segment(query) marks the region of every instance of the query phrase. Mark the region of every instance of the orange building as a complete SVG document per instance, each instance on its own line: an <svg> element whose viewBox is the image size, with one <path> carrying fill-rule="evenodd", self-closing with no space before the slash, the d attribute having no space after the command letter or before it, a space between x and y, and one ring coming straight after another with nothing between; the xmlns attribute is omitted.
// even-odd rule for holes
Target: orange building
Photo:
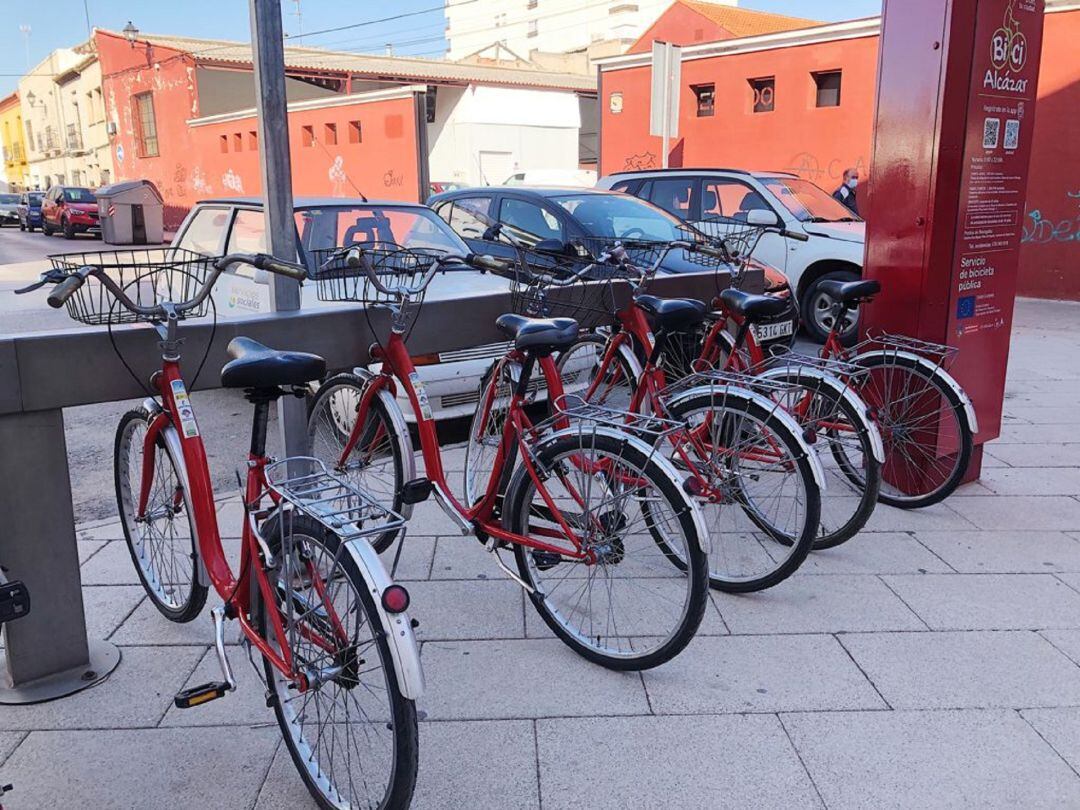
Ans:
<svg viewBox="0 0 1080 810"><path fill-rule="evenodd" d="M880 18L803 27L752 36L732 37L731 29L695 8L701 4L678 0L626 55L601 60L598 91L600 114L600 173L662 166L660 138L648 135L652 40L657 39L683 45L679 129L668 156L671 166L716 166L762 170L788 170L812 180L830 192L838 186L845 168L856 167L866 176L871 151ZM1080 5L1048 0L1038 98L1018 294L1080 300L1080 63L1076 56L1080 32Z"/></svg>

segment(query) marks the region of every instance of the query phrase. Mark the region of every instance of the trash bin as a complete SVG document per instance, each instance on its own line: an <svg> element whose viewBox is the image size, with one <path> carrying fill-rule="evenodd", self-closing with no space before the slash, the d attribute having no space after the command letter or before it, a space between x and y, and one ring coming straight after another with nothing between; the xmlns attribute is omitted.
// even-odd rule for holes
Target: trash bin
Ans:
<svg viewBox="0 0 1080 810"><path fill-rule="evenodd" d="M146 179L118 183L100 188L96 193L103 241L108 244L120 245L139 244L158 244L164 240L163 220L164 208L163 198L154 184Z"/></svg>

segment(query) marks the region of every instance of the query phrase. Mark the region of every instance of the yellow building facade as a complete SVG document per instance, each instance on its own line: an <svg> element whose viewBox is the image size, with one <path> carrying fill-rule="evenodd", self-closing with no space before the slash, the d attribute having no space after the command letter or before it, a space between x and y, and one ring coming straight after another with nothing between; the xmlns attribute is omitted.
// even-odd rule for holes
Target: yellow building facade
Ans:
<svg viewBox="0 0 1080 810"><path fill-rule="evenodd" d="M20 102L17 91L0 100L0 142L2 146L3 170L2 178L6 183L9 190L21 189L25 188L29 172Z"/></svg>

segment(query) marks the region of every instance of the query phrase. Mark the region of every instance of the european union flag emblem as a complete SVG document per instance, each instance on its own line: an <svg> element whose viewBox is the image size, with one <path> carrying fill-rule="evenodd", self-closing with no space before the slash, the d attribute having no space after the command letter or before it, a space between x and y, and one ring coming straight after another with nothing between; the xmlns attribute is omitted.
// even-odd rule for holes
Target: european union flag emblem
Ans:
<svg viewBox="0 0 1080 810"><path fill-rule="evenodd" d="M973 317L975 313L976 296L966 296L958 299L957 304L957 319L959 320Z"/></svg>

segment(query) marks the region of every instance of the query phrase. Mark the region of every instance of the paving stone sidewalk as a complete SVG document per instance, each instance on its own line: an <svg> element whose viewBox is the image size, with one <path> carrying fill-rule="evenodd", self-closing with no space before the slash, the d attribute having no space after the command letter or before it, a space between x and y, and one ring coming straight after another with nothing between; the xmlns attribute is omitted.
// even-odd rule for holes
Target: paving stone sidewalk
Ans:
<svg viewBox="0 0 1080 810"><path fill-rule="evenodd" d="M1018 305L1001 438L988 446L983 478L936 507L915 514L879 507L868 531L836 550L813 554L797 575L771 591L748 596L713 595L698 638L674 662L643 674L616 674L588 664L551 636L513 583L503 577L475 540L454 536L445 517L430 503L418 509L398 572L413 595L429 692L422 698L421 763L415 808L553 808L810 807L1080 806L1080 354L1080 305L1022 300ZM311 806L249 667L237 656L238 693L195 711L171 709L173 693L214 675L210 621L172 626L144 598L115 523L80 528L84 594L91 633L120 645L124 661L107 682L75 697L37 706L0 708L0 782L15 784L4 808L305 808ZM222 527L238 526L238 503L222 502ZM460 469L461 450L455 450L449 468Z"/></svg>

